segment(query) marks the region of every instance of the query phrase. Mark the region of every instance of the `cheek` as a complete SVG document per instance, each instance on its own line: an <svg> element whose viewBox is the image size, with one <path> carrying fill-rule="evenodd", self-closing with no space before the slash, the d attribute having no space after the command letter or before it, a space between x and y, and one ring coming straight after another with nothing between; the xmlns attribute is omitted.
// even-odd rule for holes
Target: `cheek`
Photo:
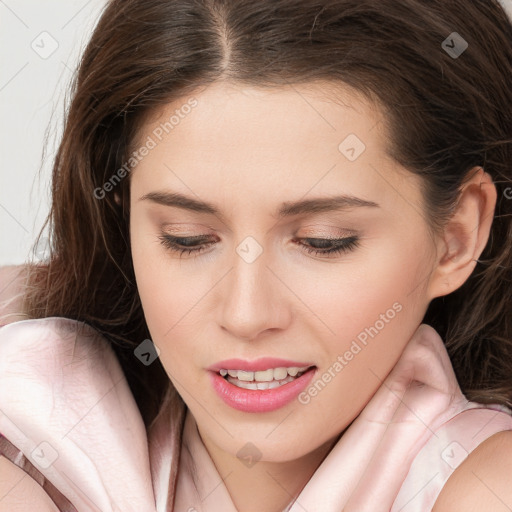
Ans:
<svg viewBox="0 0 512 512"><path fill-rule="evenodd" d="M341 274L329 281L310 283L308 288L300 293L308 292L323 325L329 327L322 339L324 358L319 372L313 384L301 398L301 404L307 404L311 417L329 417L333 425L346 426L356 417L381 385L382 381L393 367L422 319L428 304L424 295L427 261L413 260L409 257L387 254L384 249L372 264L366 263L360 270Z"/></svg>
<svg viewBox="0 0 512 512"><path fill-rule="evenodd" d="M295 281L294 289L307 303L330 330L333 338L351 339L363 329L372 325L379 320L382 314L392 319L400 317L416 321L422 316L428 303L426 292L426 287L431 267L428 248L418 239L418 251L400 250L396 241L376 240L371 249L365 248L346 258L339 264L327 265L320 271L303 272L303 278ZM400 308L400 315L395 314Z"/></svg>
<svg viewBox="0 0 512 512"><path fill-rule="evenodd" d="M192 352L198 352L194 346L194 339L206 339L200 333L201 326L197 320L202 317L197 313L201 308L201 301L208 289L208 284L202 277L206 274L200 272L198 267L193 267L184 261L182 267L175 257L170 258L154 230L142 229L138 226L133 226L131 234L132 256L138 291L151 338L159 349L161 362L170 375L179 375L185 360L190 361Z"/></svg>
<svg viewBox="0 0 512 512"><path fill-rule="evenodd" d="M404 347L422 320L429 302L426 291L431 262L425 245L422 252L417 251L419 258L411 257L411 251L396 251L397 244L389 242L370 252L361 253L359 258L338 266L331 271L331 275L303 280L299 293L303 297L307 297L308 303L318 319L315 324L319 326L316 337L323 346L323 351L326 356L321 362L325 368L331 367L340 355L343 359L343 373L347 379L338 379L338 385L349 382L359 390L356 400L370 396L377 381L372 376L370 369L378 375L385 375L397 361ZM337 396L345 396L350 388L340 388Z"/></svg>
<svg viewBox="0 0 512 512"><path fill-rule="evenodd" d="M147 324L155 342L164 340L171 337L176 325L181 317L180 327L187 323L187 310L198 300L192 284L196 280L191 276L186 276L158 254L161 250L157 248L152 250L142 250L138 255L134 252L133 259L137 285Z"/></svg>

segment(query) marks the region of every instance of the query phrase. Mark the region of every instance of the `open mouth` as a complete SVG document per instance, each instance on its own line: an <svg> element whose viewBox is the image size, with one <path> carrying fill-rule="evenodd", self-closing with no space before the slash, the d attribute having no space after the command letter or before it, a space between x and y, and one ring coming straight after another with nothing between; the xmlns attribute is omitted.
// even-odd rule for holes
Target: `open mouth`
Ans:
<svg viewBox="0 0 512 512"><path fill-rule="evenodd" d="M213 389L221 399L229 406L240 411L250 413L263 413L275 411L291 403L311 382L317 370L316 365L272 368L260 371L254 371L230 369L224 369L220 366L210 370L210 378ZM236 367L238 361L225 361L226 365ZM259 363L260 368L265 367L263 366Z"/></svg>
<svg viewBox="0 0 512 512"><path fill-rule="evenodd" d="M263 371L249 372L251 371L221 369L218 374L231 384L240 388L250 390L263 390L274 389L294 381L308 371L315 368L315 366L310 366L306 367L272 368Z"/></svg>

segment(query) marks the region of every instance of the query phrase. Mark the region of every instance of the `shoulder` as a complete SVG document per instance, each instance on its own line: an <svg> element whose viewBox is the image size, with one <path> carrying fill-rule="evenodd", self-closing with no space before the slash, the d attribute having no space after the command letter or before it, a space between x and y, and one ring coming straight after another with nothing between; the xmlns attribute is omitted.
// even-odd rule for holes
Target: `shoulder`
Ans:
<svg viewBox="0 0 512 512"><path fill-rule="evenodd" d="M447 481L438 497L432 512L502 512L510 512L512 504L512 431L502 431L491 436L472 451L460 466L455 470Z"/></svg>
<svg viewBox="0 0 512 512"><path fill-rule="evenodd" d="M56 506L41 486L24 471L5 457L0 455L0 512L31 512L35 510L42 512L59 512Z"/></svg>

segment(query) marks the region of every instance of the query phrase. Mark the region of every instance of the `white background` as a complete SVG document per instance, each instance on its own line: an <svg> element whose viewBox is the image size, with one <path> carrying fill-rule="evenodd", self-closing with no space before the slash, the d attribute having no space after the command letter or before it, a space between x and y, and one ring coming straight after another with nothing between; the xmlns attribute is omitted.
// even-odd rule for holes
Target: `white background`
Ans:
<svg viewBox="0 0 512 512"><path fill-rule="evenodd" d="M69 86L73 70L77 67L79 57L88 40L106 2L102 0L0 0L0 265L20 263L26 260L34 240L48 212L51 166L58 140L62 132L65 91ZM43 163L42 154L46 129L48 131L47 154ZM52 50L58 44L55 51L49 56L44 53ZM40 36L44 31L50 35ZM41 54L34 51L32 44Z"/></svg>

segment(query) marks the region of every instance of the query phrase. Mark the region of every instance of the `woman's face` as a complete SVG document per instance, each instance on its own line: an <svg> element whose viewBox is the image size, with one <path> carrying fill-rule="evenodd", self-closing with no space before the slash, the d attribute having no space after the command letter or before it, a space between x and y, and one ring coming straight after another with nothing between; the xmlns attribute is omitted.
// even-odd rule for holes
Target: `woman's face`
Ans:
<svg viewBox="0 0 512 512"><path fill-rule="evenodd" d="M143 126L138 145L140 161L131 174L131 244L137 284L149 330L168 375L193 414L204 442L234 456L250 441L266 461L288 461L306 455L337 436L359 414L398 359L404 347L420 323L430 301L429 280L436 261L436 246L427 227L418 177L402 168L386 154L387 135L382 113L347 88L329 89L320 83L267 90L217 83L169 105ZM314 367L293 378L294 367ZM220 369L232 370L230 381L220 375Z"/></svg>

